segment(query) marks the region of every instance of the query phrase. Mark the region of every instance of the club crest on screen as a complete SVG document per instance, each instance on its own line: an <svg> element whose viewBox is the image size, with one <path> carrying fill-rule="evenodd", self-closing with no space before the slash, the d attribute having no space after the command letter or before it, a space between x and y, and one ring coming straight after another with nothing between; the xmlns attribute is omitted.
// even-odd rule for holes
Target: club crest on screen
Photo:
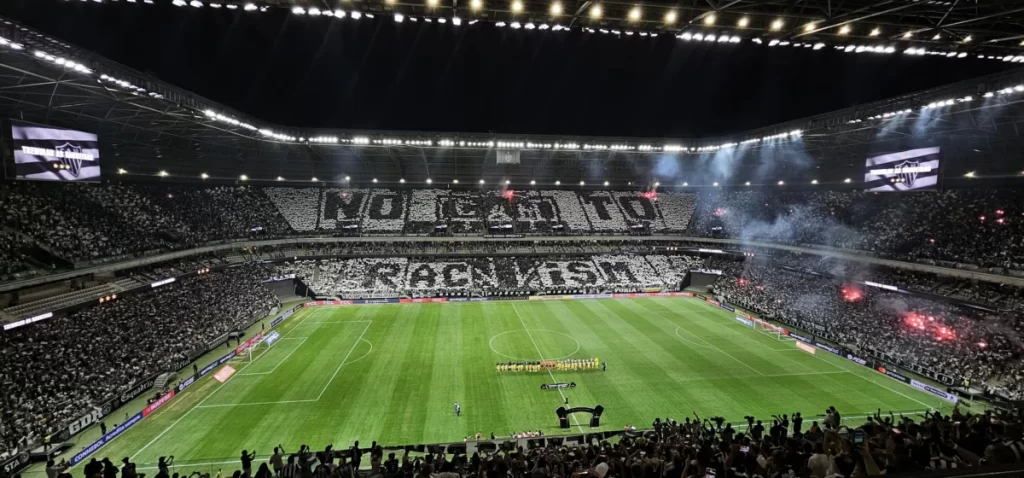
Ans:
<svg viewBox="0 0 1024 478"><path fill-rule="evenodd" d="M897 165L897 169L902 171L898 175L902 182L907 185L908 188L913 188L915 180L917 179L918 173L916 169L920 165L920 161L912 161L906 160Z"/></svg>
<svg viewBox="0 0 1024 478"><path fill-rule="evenodd" d="M69 157L66 155L62 155L60 159L61 164L67 166L69 171L73 177L77 178L80 176L82 164L82 160L75 157ZM81 146L72 144L69 142L64 143L64 144L56 146L54 150L64 152L79 153L83 152Z"/></svg>

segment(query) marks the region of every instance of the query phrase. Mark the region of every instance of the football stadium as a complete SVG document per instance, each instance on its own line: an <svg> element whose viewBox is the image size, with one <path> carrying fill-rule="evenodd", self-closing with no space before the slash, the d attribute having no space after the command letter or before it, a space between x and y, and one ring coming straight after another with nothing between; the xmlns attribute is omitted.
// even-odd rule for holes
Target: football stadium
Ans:
<svg viewBox="0 0 1024 478"><path fill-rule="evenodd" d="M6 0L0 11L0 478L675 478L1024 477L1024 67L1024 10L1018 2L794 1L629 2L536 0Z"/></svg>

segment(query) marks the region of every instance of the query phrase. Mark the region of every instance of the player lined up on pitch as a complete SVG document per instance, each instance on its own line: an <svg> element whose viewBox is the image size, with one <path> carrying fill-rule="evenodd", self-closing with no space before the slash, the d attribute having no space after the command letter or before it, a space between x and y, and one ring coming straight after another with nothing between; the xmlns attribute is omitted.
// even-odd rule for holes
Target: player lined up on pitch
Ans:
<svg viewBox="0 0 1024 478"><path fill-rule="evenodd" d="M496 364L496 372L525 372L570 371L596 370L600 368L602 371L606 370L607 362L600 362L598 358L581 359L555 360L512 362L500 362Z"/></svg>

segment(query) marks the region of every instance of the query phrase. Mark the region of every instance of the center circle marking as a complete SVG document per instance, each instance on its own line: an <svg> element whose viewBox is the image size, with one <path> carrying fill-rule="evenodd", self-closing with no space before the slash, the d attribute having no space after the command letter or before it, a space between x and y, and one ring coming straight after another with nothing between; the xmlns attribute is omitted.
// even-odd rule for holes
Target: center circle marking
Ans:
<svg viewBox="0 0 1024 478"><path fill-rule="evenodd" d="M563 336L573 340L576 344L576 348L570 353L566 355L558 357L544 357L544 360L561 360L566 359L574 355L580 350L581 346L580 342L570 335L565 333L546 329L520 329L503 332L495 335L489 340L489 346L494 353L503 357L518 361L535 361L540 360L540 357L530 357L528 358L512 356L501 352L494 347L494 340L507 334L518 333L525 333L544 332Z"/></svg>

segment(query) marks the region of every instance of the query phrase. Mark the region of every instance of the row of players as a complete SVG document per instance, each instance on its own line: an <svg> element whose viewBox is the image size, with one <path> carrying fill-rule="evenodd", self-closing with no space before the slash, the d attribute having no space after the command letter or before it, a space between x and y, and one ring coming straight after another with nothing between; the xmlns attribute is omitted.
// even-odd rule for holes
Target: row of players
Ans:
<svg viewBox="0 0 1024 478"><path fill-rule="evenodd" d="M587 359L550 360L542 361L520 362L501 362L496 364L496 372L543 372L553 370L565 371L594 370L601 368L604 372L607 366L606 362L600 362L598 357Z"/></svg>

